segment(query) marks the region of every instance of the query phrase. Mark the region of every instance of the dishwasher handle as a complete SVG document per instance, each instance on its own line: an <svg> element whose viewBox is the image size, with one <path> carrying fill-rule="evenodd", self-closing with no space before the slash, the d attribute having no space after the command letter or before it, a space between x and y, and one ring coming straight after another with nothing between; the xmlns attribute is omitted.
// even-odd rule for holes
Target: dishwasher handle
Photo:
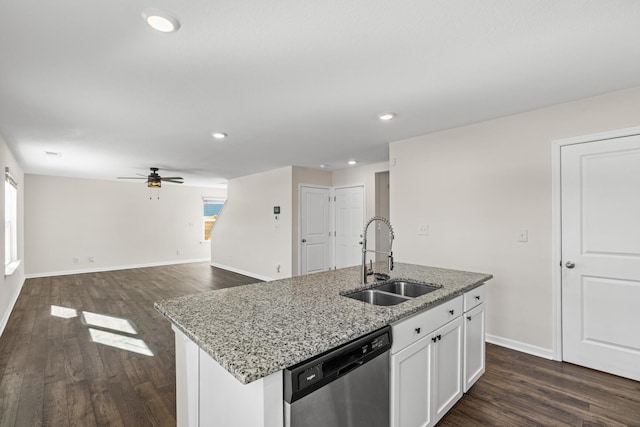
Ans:
<svg viewBox="0 0 640 427"><path fill-rule="evenodd" d="M346 374L356 368L364 364L364 360L358 360L356 361L351 363L339 369L337 373L337 377L340 377Z"/></svg>

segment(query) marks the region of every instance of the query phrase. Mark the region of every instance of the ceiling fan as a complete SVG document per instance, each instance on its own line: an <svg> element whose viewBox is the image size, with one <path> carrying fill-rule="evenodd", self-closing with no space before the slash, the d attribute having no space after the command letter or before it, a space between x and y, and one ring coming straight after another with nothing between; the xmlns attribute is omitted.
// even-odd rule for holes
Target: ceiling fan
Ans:
<svg viewBox="0 0 640 427"><path fill-rule="evenodd" d="M157 173L160 168L154 167L150 168L151 173L147 176L141 174L137 174L141 177L117 177L117 179L147 179L147 186L151 188L160 188L163 181L172 183L181 184L183 183L183 177L162 177Z"/></svg>

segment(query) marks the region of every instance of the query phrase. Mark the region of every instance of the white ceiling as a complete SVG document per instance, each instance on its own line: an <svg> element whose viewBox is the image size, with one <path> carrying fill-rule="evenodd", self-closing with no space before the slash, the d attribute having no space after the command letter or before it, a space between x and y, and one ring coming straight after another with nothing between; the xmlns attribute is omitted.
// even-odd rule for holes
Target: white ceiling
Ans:
<svg viewBox="0 0 640 427"><path fill-rule="evenodd" d="M640 0L335 0L311 1L289 0L55 0L0 1L0 131L27 173L106 179L146 172L153 165L161 168L160 174L185 176L186 185L213 185L234 177L290 165L343 168L350 158L364 164L388 160L388 142L447 128L640 85ZM140 14L148 7L166 10L179 19L182 26L176 33L162 34L147 27ZM399 114L393 122L381 123L376 114L390 110ZM223 131L230 135L224 142L214 141L210 132ZM46 156L45 151L60 152L60 157Z"/></svg>

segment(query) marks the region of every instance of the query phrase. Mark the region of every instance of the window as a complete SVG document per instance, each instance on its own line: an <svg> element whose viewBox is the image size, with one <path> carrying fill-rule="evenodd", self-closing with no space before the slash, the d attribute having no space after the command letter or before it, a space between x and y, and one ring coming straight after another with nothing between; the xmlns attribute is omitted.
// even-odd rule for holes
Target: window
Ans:
<svg viewBox="0 0 640 427"><path fill-rule="evenodd" d="M10 173L9 169L7 166L5 169L5 275L9 275L13 273L19 264L17 257L17 183Z"/></svg>
<svg viewBox="0 0 640 427"><path fill-rule="evenodd" d="M226 201L221 199L215 199L203 198L203 222L204 240L208 242L211 238L211 234L213 226L215 222L218 218L223 208Z"/></svg>

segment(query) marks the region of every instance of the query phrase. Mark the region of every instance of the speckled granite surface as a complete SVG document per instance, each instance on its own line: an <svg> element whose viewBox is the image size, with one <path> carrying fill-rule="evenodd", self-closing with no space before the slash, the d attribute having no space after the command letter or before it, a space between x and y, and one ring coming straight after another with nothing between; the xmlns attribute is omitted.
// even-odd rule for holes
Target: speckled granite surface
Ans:
<svg viewBox="0 0 640 427"><path fill-rule="evenodd" d="M490 279L492 275L397 263L391 274L391 278L406 278L442 285L440 289L418 298L390 307L377 306L342 296L339 293L358 288L360 267L354 267L309 275L195 294L155 303L154 307L242 383L248 383L305 360L414 313L443 302L477 286Z"/></svg>

